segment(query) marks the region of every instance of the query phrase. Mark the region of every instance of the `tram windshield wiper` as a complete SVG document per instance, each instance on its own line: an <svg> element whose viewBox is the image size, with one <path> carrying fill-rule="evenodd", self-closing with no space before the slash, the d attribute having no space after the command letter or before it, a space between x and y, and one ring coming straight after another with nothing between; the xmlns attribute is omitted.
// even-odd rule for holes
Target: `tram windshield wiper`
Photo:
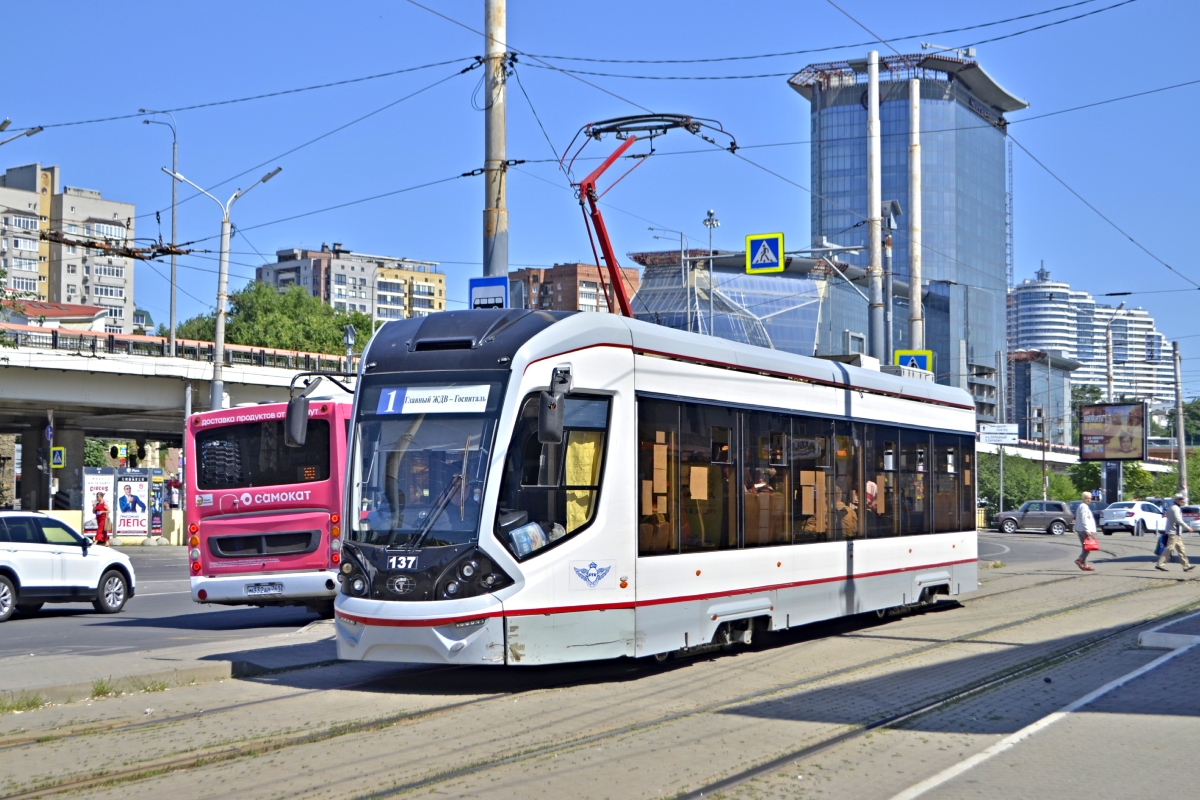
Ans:
<svg viewBox="0 0 1200 800"><path fill-rule="evenodd" d="M447 507L456 490L463 485L463 477L459 474L455 474L434 502L424 522L417 531L413 540L407 545L407 549L417 549L423 541Z"/></svg>

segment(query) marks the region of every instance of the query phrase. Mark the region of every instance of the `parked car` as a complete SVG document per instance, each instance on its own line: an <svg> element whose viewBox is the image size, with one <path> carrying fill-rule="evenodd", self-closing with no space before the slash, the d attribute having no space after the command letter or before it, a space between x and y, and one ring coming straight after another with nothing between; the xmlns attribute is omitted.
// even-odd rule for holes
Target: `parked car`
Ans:
<svg viewBox="0 0 1200 800"><path fill-rule="evenodd" d="M1098 521L1102 513L1108 504L1103 501L1098 501L1094 500L1088 505L1095 519ZM1068 503L1068 508L1073 521L1074 520L1078 507L1083 502L1078 500Z"/></svg>
<svg viewBox="0 0 1200 800"><path fill-rule="evenodd" d="M1148 531L1158 533L1166 530L1166 518L1159 506L1144 500L1138 501L1126 501L1114 503L1107 507L1098 520L1098 527L1107 536L1116 531L1129 532L1136 536L1144 535Z"/></svg>
<svg viewBox="0 0 1200 800"><path fill-rule="evenodd" d="M1073 526L1073 517L1065 502L1057 501L1028 501L1018 509L1001 513L995 518L998 529L1006 533L1014 533L1020 529L1030 529L1043 530L1054 535L1062 535Z"/></svg>
<svg viewBox="0 0 1200 800"><path fill-rule="evenodd" d="M1184 520L1188 525L1192 532L1200 532L1200 506L1192 505L1186 505L1180 508Z"/></svg>
<svg viewBox="0 0 1200 800"><path fill-rule="evenodd" d="M46 603L91 602L98 612L110 614L120 612L135 592L135 574L130 559L124 554L108 548L93 546L89 540L62 522L44 514L33 512L0 512L0 622L6 621L15 612L34 614Z"/></svg>

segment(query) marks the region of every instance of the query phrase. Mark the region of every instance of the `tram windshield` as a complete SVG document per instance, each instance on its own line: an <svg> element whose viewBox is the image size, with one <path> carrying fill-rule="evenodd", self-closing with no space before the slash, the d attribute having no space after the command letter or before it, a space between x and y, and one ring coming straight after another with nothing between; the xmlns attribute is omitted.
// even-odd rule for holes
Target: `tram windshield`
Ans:
<svg viewBox="0 0 1200 800"><path fill-rule="evenodd" d="M368 544L403 547L443 546L470 543L478 538L480 509L502 391L499 383L467 382L407 385L385 381L364 389L361 395L350 483L353 523L350 539Z"/></svg>

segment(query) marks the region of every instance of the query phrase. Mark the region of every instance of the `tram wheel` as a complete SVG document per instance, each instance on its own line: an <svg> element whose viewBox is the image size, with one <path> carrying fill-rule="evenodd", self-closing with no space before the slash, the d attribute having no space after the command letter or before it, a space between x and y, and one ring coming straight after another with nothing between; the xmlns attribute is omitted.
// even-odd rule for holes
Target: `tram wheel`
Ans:
<svg viewBox="0 0 1200 800"><path fill-rule="evenodd" d="M658 663L666 663L671 657L671 652L666 652L662 653L657 653L653 655L653 659Z"/></svg>

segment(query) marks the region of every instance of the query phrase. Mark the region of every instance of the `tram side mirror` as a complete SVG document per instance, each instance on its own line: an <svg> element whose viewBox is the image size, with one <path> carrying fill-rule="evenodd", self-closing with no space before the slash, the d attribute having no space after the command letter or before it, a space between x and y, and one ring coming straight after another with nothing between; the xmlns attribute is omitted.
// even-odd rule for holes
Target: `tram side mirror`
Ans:
<svg viewBox="0 0 1200 800"><path fill-rule="evenodd" d="M301 395L292 398L287 405L285 421L285 444L289 447L298 448L304 446L306 441L308 417L309 401L307 396Z"/></svg>
<svg viewBox="0 0 1200 800"><path fill-rule="evenodd" d="M564 395L560 393L541 392L538 423L538 439L540 444L561 444L563 440L564 416Z"/></svg>

